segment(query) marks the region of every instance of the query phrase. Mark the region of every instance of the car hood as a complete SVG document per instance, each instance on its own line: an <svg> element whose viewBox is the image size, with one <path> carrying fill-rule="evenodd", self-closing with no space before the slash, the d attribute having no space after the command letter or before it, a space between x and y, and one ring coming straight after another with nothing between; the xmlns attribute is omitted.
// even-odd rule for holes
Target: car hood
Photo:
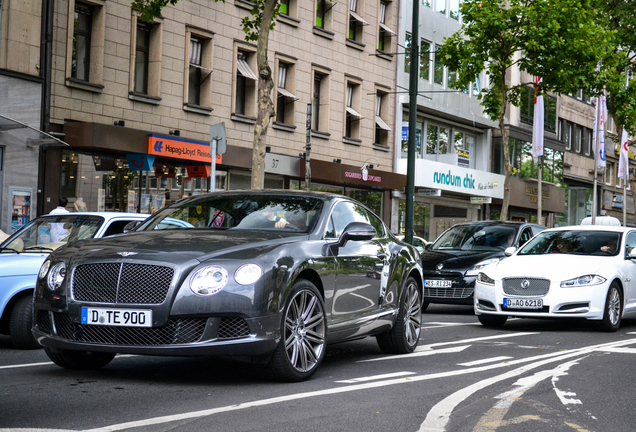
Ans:
<svg viewBox="0 0 636 432"><path fill-rule="evenodd" d="M437 271L438 264L443 264L443 271L449 270L464 271L470 269L476 264L487 259L505 257L503 251L441 251L427 250L421 253L422 266L425 272L433 271Z"/></svg>
<svg viewBox="0 0 636 432"><path fill-rule="evenodd" d="M29 252L25 253L4 253L0 254L0 277L31 275L36 275L39 271L48 254L49 253L34 253Z"/></svg>
<svg viewBox="0 0 636 432"><path fill-rule="evenodd" d="M552 280L566 280L581 276L594 274L605 275L614 271L614 264L617 260L622 260L622 257L605 257L562 254L533 255L514 255L495 264L484 267L483 272L496 279L511 277L533 277L546 278Z"/></svg>
<svg viewBox="0 0 636 432"><path fill-rule="evenodd" d="M248 259L255 257L273 248L285 243L298 241L308 237L274 232L222 231L200 230L176 230L172 231L158 230L145 232L136 232L77 243L73 245L67 245L63 254L73 254L75 262L120 259L127 256L137 260L165 261L177 264L185 263L194 259L202 262L212 258L220 258L231 259L235 258Z"/></svg>

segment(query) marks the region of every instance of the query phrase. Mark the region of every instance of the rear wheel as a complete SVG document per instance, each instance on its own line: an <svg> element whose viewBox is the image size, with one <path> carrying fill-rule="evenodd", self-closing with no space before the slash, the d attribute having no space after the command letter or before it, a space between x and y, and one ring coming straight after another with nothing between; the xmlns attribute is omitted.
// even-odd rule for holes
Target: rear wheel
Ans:
<svg viewBox="0 0 636 432"><path fill-rule="evenodd" d="M322 297L314 284L306 280L298 280L293 287L282 316L281 329L281 339L267 366L274 378L286 382L297 382L309 379L316 371L324 357L326 342L326 324L324 303Z"/></svg>
<svg viewBox="0 0 636 432"><path fill-rule="evenodd" d="M615 282L610 285L606 299L603 319L600 324L603 331L609 332L613 332L617 331L621 324L623 306L621 293L618 284Z"/></svg>
<svg viewBox="0 0 636 432"><path fill-rule="evenodd" d="M488 328L499 328L503 327L507 320L508 316L492 315L482 314L477 316L479 320L482 325Z"/></svg>
<svg viewBox="0 0 636 432"><path fill-rule="evenodd" d="M422 318L422 301L418 285L413 277L409 277L406 282L406 285L401 297L399 310L395 325L387 332L376 337L378 345L382 351L388 354L405 354L413 352L418 345L420 334Z"/></svg>
<svg viewBox="0 0 636 432"><path fill-rule="evenodd" d="M93 352L68 350L53 351L49 348L44 347L44 349L48 357L58 366L68 369L81 370L93 370L102 368L112 361L116 354L112 353Z"/></svg>
<svg viewBox="0 0 636 432"><path fill-rule="evenodd" d="M32 349L41 348L41 347L34 337L31 331L33 323L33 301L32 296L24 296L15 303L10 315L10 335L13 345L19 349Z"/></svg>

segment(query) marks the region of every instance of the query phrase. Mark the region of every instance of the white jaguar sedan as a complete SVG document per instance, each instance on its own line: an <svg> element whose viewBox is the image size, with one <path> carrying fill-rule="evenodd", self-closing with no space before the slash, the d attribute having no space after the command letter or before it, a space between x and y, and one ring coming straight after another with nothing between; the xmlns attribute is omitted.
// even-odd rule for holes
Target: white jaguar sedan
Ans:
<svg viewBox="0 0 636 432"><path fill-rule="evenodd" d="M507 258L484 268L477 278L474 294L474 310L480 321L486 327L502 327L509 317L547 318L572 317L599 321L601 328L606 331L616 331L619 327L623 316L636 313L636 229L630 228L603 226L572 226L546 230L538 234L518 250L506 249Z"/></svg>

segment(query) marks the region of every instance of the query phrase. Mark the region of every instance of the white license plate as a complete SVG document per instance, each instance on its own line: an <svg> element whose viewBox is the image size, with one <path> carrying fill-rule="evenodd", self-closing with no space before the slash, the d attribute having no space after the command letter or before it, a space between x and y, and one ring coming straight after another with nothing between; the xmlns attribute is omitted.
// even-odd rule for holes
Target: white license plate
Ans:
<svg viewBox="0 0 636 432"><path fill-rule="evenodd" d="M100 325L130 327L152 327L152 310L125 309L107 308L89 308L85 307L81 309L81 323L91 325Z"/></svg>
<svg viewBox="0 0 636 432"><path fill-rule="evenodd" d="M503 304L504 308L525 309L541 309L543 306L543 299L535 299L513 298L515 299L508 298L504 298L504 302Z"/></svg>
<svg viewBox="0 0 636 432"><path fill-rule="evenodd" d="M434 280L425 280L425 285L426 287L437 288L450 288L452 285L452 281L448 280L438 280L432 279Z"/></svg>

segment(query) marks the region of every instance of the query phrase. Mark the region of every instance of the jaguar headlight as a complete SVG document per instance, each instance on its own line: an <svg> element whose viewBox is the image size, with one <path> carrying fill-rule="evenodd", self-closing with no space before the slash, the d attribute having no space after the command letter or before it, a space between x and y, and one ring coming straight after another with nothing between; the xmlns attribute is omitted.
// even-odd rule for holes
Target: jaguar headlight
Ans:
<svg viewBox="0 0 636 432"><path fill-rule="evenodd" d="M49 261L51 260L46 260L41 267L40 272L39 270L38 278L41 279L45 277L49 270L51 262Z"/></svg>
<svg viewBox="0 0 636 432"><path fill-rule="evenodd" d="M47 277L47 286L51 291L55 291L59 289L65 278L66 272L66 262L59 262L51 267Z"/></svg>
<svg viewBox="0 0 636 432"><path fill-rule="evenodd" d="M207 296L214 295L223 289L227 283L228 277L227 271L224 267L217 265L202 267L194 273L190 279L190 288L196 295Z"/></svg>
<svg viewBox="0 0 636 432"><path fill-rule="evenodd" d="M478 274L477 281L485 285L493 285L493 287L495 283L494 279L490 278L489 276L482 272L481 272Z"/></svg>
<svg viewBox="0 0 636 432"><path fill-rule="evenodd" d="M595 275L586 275L564 281L561 282L560 286L563 288L580 287L598 285L603 283L607 280L601 276Z"/></svg>
<svg viewBox="0 0 636 432"><path fill-rule="evenodd" d="M491 258L493 259L488 259L480 262L473 266L473 267L466 271L466 276L473 276L478 274L482 269L488 265L498 262L502 259L500 258Z"/></svg>
<svg viewBox="0 0 636 432"><path fill-rule="evenodd" d="M234 274L234 278L237 283L241 285L250 285L255 283L262 275L262 270L258 265L254 264L245 264L238 268Z"/></svg>

